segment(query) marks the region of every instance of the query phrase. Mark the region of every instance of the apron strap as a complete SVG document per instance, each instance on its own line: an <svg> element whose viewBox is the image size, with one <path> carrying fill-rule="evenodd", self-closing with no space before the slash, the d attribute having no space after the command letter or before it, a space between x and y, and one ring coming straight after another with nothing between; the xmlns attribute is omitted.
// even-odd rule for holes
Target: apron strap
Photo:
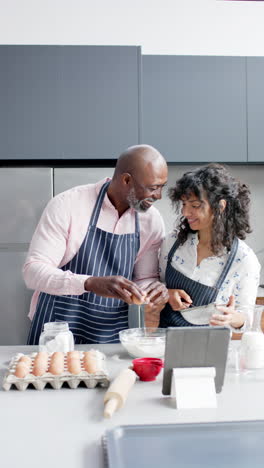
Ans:
<svg viewBox="0 0 264 468"><path fill-rule="evenodd" d="M110 183L110 181L106 181L101 188L94 207L91 217L89 225L95 227L97 224L98 219L103 201L107 190Z"/></svg>
<svg viewBox="0 0 264 468"><path fill-rule="evenodd" d="M109 185L110 185L110 181L107 181L101 188L94 207L90 221L90 226L96 226L100 212L103 201ZM140 229L138 213L135 210L135 233L139 240L140 238Z"/></svg>
<svg viewBox="0 0 264 468"><path fill-rule="evenodd" d="M238 246L238 238L234 238L231 249L229 253L229 256L227 261L222 272L217 281L215 287L216 289L220 289L220 288L226 277L234 260L235 256L237 252Z"/></svg>
<svg viewBox="0 0 264 468"><path fill-rule="evenodd" d="M179 247L180 243L179 239L176 239L176 240L171 249L169 252L168 257L167 263L171 263L172 259L173 256L178 247Z"/></svg>
<svg viewBox="0 0 264 468"><path fill-rule="evenodd" d="M135 211L135 232L136 238L137 236L140 243L140 231L139 218L138 213L139 212Z"/></svg>

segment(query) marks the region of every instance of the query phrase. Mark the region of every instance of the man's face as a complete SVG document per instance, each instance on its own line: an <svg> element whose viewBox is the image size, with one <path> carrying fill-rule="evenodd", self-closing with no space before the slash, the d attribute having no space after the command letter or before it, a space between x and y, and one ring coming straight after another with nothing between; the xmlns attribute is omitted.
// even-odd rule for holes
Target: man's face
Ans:
<svg viewBox="0 0 264 468"><path fill-rule="evenodd" d="M156 200L156 199L151 197L147 197L142 199L137 198L136 193L136 191L134 187L132 187L128 194L127 199L129 206L139 212L146 212L150 207Z"/></svg>
<svg viewBox="0 0 264 468"><path fill-rule="evenodd" d="M152 205L155 201L161 199L162 195L162 188L166 185L167 181L167 169L163 169L156 177L154 174L148 175L141 179L131 176L133 181L133 185L130 190L127 196L127 201L130 207L134 209L139 212L146 212Z"/></svg>

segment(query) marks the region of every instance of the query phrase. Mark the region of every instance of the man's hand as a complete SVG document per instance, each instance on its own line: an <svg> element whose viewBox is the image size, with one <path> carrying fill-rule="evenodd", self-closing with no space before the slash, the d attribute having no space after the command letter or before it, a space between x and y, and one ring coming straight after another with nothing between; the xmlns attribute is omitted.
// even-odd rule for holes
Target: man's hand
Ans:
<svg viewBox="0 0 264 468"><path fill-rule="evenodd" d="M169 289L168 292L169 296L169 300L168 301L173 311L183 310L189 308L192 303L192 299L190 297L184 290L176 289Z"/></svg>
<svg viewBox="0 0 264 468"><path fill-rule="evenodd" d="M169 297L167 288L164 284L158 281L153 281L145 290L145 291L147 302L156 306L161 305L165 305L168 301Z"/></svg>
<svg viewBox="0 0 264 468"><path fill-rule="evenodd" d="M122 276L115 276L95 277L91 276L85 280L84 287L86 291L90 291L100 296L113 298L120 299L124 301L129 304L133 304L132 296L136 297L140 301L144 302L143 299L145 295L145 292L139 288L136 284Z"/></svg>

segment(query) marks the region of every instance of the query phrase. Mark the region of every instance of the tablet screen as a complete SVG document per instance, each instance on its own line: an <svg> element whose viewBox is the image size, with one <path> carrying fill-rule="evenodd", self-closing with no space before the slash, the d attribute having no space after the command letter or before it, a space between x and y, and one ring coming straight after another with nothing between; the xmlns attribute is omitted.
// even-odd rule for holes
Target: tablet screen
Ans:
<svg viewBox="0 0 264 468"><path fill-rule="evenodd" d="M219 393L222 389L224 381L225 372L230 336L230 329L225 327L179 327L175 328L168 328L166 332L166 343L162 394L169 395L171 391L172 368L215 367L216 371L215 382L216 392Z"/></svg>

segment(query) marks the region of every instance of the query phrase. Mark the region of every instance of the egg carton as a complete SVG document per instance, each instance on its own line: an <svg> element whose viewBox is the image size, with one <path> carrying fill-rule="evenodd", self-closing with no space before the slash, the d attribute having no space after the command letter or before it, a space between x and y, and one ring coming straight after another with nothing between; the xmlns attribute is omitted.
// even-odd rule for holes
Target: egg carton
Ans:
<svg viewBox="0 0 264 468"><path fill-rule="evenodd" d="M110 381L109 376L106 370L105 361L105 355L97 350L92 350L96 353L101 369L94 374L90 374L84 369L82 361L83 353L84 352L80 351L81 366L82 370L79 374L75 375L69 372L67 368L67 354L64 355L64 372L59 375L54 375L49 372L47 372L41 376L35 376L32 372L35 358L38 353L32 353L28 355L32 360L32 365L29 374L23 378L18 378L15 374L16 366L19 360L25 354L18 353L11 359L8 370L3 380L3 389L7 391L12 388L16 388L22 391L27 389L31 383L36 390L43 390L48 383L52 388L57 390L61 388L65 381L71 389L76 389L82 381L85 384L87 388L94 388L98 385L105 388L109 386ZM51 354L49 354L48 361L48 366L50 361Z"/></svg>

